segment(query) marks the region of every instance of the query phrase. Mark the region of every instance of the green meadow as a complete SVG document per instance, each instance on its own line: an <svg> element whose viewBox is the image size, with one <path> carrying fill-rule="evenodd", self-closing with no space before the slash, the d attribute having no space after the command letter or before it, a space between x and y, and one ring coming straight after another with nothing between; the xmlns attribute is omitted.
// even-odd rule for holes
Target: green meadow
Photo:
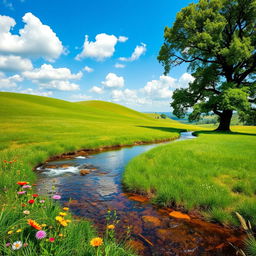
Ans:
<svg viewBox="0 0 256 256"><path fill-rule="evenodd" d="M92 239L97 237L97 233L90 222L73 219L67 209L62 220L63 209L58 203L40 194L34 198L32 193L36 193L36 186L27 191L24 195L19 195L23 188L16 184L20 181L27 181L31 185L36 182L36 175L33 169L36 165L44 162L51 156L86 148L98 148L103 146L122 145L130 145L136 142L153 142L157 140L173 139L177 138L182 130L196 131L197 139L171 143L157 147L133 159L128 165L124 174L123 181L127 189L152 196L152 202L159 205L175 207L183 211L198 210L206 218L229 224L238 224L233 214L236 211L256 225L256 190L255 185L256 181L255 166L256 127L237 126L232 128L233 132L223 134L211 132L204 127L183 124L169 119L155 119L152 115L140 113L119 105L107 102L93 101L71 103L66 101L44 97L21 94L1 92L0 97L1 106L0 113L1 140L0 145L0 197L1 201L0 210L0 251L5 255L34 255L35 250L39 255L102 255L117 256L134 255L134 251L125 244L126 237L121 241L117 241L113 230L107 230L103 237L103 244L97 248L91 245ZM35 230L27 223L28 219L34 220L45 227L47 234L54 238L54 243L49 241L39 242L35 238ZM30 245L18 251L8 249L8 243L12 244L18 240ZM116 224L114 219L108 224ZM33 198L33 204L28 203ZM42 198L45 203L41 204Z"/></svg>
<svg viewBox="0 0 256 256"><path fill-rule="evenodd" d="M32 171L33 167L45 161L51 156L84 148L96 148L104 146L132 144L139 141L148 142L158 140L178 138L181 129L198 129L197 127L187 126L171 120L156 120L150 116L140 113L119 105L107 102L93 101L73 103L50 98L21 94L1 92L0 97L1 106L0 113L0 127L1 131L0 152L0 195L1 199L0 228L1 251L5 255L11 255L16 253L4 245L19 240L26 241L30 246L18 251L19 255L32 255L36 251L41 255L50 255L46 252L50 252L56 255L95 255L95 249L88 243L96 234L94 228L86 221L74 221L63 230L64 237L59 238L56 230L60 231L55 218L61 210L60 206L46 199L45 208L35 203L31 207L28 203L36 189L27 192L25 196L16 195L21 189L16 183L20 181L28 181L32 184L36 182L36 174ZM47 227L57 227L46 231L57 239L55 243L38 243L32 235L26 222L28 218L34 219L40 224L47 224ZM106 255L132 255L131 251L107 236L104 240L104 245L99 253ZM27 217L22 211L29 209L30 213Z"/></svg>
<svg viewBox="0 0 256 256"><path fill-rule="evenodd" d="M256 174L255 170L256 162L256 127L234 126L232 128L233 132L220 134L215 132L196 132L198 138L191 140L176 142L166 145L160 146L133 159L127 166L123 180L129 190L151 195L153 202L162 206L166 206L175 207L185 211L197 210L209 219L228 224L238 224L234 212L238 212L254 225L256 224Z"/></svg>

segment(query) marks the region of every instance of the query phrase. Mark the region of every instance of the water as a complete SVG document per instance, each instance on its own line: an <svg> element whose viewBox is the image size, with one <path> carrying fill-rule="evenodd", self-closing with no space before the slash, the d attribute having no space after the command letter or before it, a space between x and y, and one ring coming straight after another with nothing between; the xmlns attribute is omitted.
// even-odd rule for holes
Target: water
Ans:
<svg viewBox="0 0 256 256"><path fill-rule="evenodd" d="M160 144L151 144L124 148L95 154L90 154L90 156L80 156L70 159L49 162L38 168L39 177L38 188L43 193L49 193L54 185L58 193L62 196L61 203L68 205L74 215L86 217L94 222L99 232L104 232L106 224L106 214L108 210L116 210L120 221L116 230L120 238L126 231L129 226L131 229L131 238L136 242L132 242L141 255L233 255L234 251L228 246L228 242L235 242L240 239L234 232L218 225L204 222L197 218L193 218L189 221L181 219L172 218L168 215L171 209L160 209L152 205L147 198L127 193L125 193L121 182L122 174L127 163L134 157L159 145ZM170 143L177 143L181 140L192 139L196 138L189 132L184 132L179 139ZM80 175L80 171L84 169L89 170L90 173L83 176Z"/></svg>

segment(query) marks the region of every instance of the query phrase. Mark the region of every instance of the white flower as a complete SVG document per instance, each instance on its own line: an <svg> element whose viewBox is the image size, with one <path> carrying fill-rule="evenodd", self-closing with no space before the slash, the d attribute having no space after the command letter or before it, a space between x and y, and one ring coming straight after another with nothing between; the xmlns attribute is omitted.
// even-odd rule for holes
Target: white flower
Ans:
<svg viewBox="0 0 256 256"><path fill-rule="evenodd" d="M19 250L22 246L22 242L21 241L17 241L12 244L12 249L15 250Z"/></svg>

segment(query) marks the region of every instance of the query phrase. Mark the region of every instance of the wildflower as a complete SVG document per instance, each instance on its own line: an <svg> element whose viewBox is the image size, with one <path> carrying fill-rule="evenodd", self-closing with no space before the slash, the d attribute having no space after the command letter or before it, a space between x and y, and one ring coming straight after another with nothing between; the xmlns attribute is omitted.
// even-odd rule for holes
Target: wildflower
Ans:
<svg viewBox="0 0 256 256"><path fill-rule="evenodd" d="M44 224L41 224L41 227L46 227L48 225Z"/></svg>
<svg viewBox="0 0 256 256"><path fill-rule="evenodd" d="M22 242L21 241L17 241L12 244L12 249L15 250L19 250L22 246Z"/></svg>
<svg viewBox="0 0 256 256"><path fill-rule="evenodd" d="M26 191L18 191L17 194L21 195L26 193Z"/></svg>
<svg viewBox="0 0 256 256"><path fill-rule="evenodd" d="M9 242L4 245L7 247L8 247L12 244Z"/></svg>
<svg viewBox="0 0 256 256"><path fill-rule="evenodd" d="M41 204L45 203L45 200L41 200L39 201Z"/></svg>
<svg viewBox="0 0 256 256"><path fill-rule="evenodd" d="M70 209L68 207L64 207L63 209L64 211L68 211Z"/></svg>
<svg viewBox="0 0 256 256"><path fill-rule="evenodd" d="M22 188L25 189L30 189L32 187L29 185L23 185ZM24 246L24 245L23 244L23 246Z"/></svg>
<svg viewBox="0 0 256 256"><path fill-rule="evenodd" d="M41 226L35 221L31 219L28 219L28 224L32 227L38 230L41 230Z"/></svg>
<svg viewBox="0 0 256 256"><path fill-rule="evenodd" d="M15 232L19 233L22 232L22 229L19 229Z"/></svg>
<svg viewBox="0 0 256 256"><path fill-rule="evenodd" d="M27 202L30 204L32 204L36 201L32 199Z"/></svg>
<svg viewBox="0 0 256 256"><path fill-rule="evenodd" d="M60 232L59 237L63 237L63 234L61 233Z"/></svg>
<svg viewBox="0 0 256 256"><path fill-rule="evenodd" d="M24 243L23 246L23 247L27 247L28 245L28 243Z"/></svg>
<svg viewBox="0 0 256 256"><path fill-rule="evenodd" d="M24 210L23 213L27 215L31 214L30 213L30 211L28 210Z"/></svg>
<svg viewBox="0 0 256 256"><path fill-rule="evenodd" d="M29 183L27 182L20 181L15 184L17 184L21 186L27 185Z"/></svg>
<svg viewBox="0 0 256 256"><path fill-rule="evenodd" d="M55 219L60 222L64 220L64 218L60 216L56 216Z"/></svg>
<svg viewBox="0 0 256 256"><path fill-rule="evenodd" d="M60 212L59 215L62 216L66 216L68 214L64 212Z"/></svg>
<svg viewBox="0 0 256 256"><path fill-rule="evenodd" d="M26 207L26 204L22 203L21 205L22 207Z"/></svg>
<svg viewBox="0 0 256 256"><path fill-rule="evenodd" d="M61 196L59 195L54 195L53 194L52 199L58 200L61 199Z"/></svg>
<svg viewBox="0 0 256 256"><path fill-rule="evenodd" d="M14 232L11 230L6 233L9 235L10 235Z"/></svg>
<svg viewBox="0 0 256 256"><path fill-rule="evenodd" d="M111 224L107 226L107 229L114 229L115 227L115 225Z"/></svg>
<svg viewBox="0 0 256 256"><path fill-rule="evenodd" d="M60 221L60 224L64 227L66 227L68 224L66 220L62 220L64 221Z"/></svg>
<svg viewBox="0 0 256 256"><path fill-rule="evenodd" d="M32 197L36 198L40 195L37 194L33 194Z"/></svg>
<svg viewBox="0 0 256 256"><path fill-rule="evenodd" d="M55 240L55 238L51 237L48 239L50 240L48 241L53 243Z"/></svg>
<svg viewBox="0 0 256 256"><path fill-rule="evenodd" d="M103 242L102 238L98 237L91 239L90 244L91 246L96 247L100 246L104 243Z"/></svg>
<svg viewBox="0 0 256 256"><path fill-rule="evenodd" d="M38 231L36 234L36 238L38 239L42 239L46 237L46 232L42 230Z"/></svg>

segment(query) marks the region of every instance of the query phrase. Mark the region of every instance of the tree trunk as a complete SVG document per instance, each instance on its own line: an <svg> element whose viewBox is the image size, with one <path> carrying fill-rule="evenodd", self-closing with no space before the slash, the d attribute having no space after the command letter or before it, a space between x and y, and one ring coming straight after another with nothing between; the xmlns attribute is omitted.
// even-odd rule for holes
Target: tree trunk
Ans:
<svg viewBox="0 0 256 256"><path fill-rule="evenodd" d="M224 110L220 116L220 122L218 128L217 127L216 131L230 131L230 126L232 115L233 114L232 110Z"/></svg>

